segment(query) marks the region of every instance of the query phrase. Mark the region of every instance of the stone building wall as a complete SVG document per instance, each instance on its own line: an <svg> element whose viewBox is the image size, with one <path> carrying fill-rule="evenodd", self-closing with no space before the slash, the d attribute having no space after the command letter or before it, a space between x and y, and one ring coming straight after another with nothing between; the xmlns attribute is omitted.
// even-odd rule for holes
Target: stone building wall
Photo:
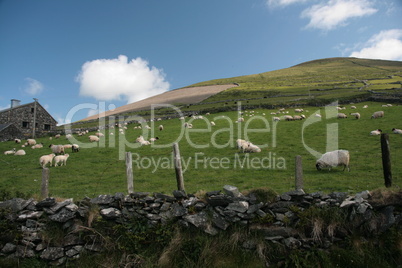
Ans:
<svg viewBox="0 0 402 268"><path fill-rule="evenodd" d="M4 124L13 123L16 127L20 129L25 138L32 137L33 131L34 120L35 112L35 102L24 104L16 107L0 111L0 124ZM37 102L36 105L36 115L35 126L36 124L35 136L42 136L55 130L57 123L55 119Z"/></svg>

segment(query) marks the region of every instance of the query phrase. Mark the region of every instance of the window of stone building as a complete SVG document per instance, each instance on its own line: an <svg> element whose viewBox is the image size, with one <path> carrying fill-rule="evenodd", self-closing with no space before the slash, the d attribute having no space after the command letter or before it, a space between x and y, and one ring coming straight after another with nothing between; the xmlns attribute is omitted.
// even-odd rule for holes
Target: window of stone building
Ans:
<svg viewBox="0 0 402 268"><path fill-rule="evenodd" d="M44 124L44 130L51 130L51 125L49 124Z"/></svg>
<svg viewBox="0 0 402 268"><path fill-rule="evenodd" d="M31 113L34 113L35 109L36 108L31 108Z"/></svg>
<svg viewBox="0 0 402 268"><path fill-rule="evenodd" d="M30 126L29 122L23 121L22 123L22 127L25 128L29 128L29 124Z"/></svg>

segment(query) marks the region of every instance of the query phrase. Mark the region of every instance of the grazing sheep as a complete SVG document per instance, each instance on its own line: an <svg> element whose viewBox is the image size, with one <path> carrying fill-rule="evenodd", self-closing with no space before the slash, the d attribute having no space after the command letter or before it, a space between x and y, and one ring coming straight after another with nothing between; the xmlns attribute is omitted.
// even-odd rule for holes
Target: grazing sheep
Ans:
<svg viewBox="0 0 402 268"><path fill-rule="evenodd" d="M72 148L72 144L67 144L63 145L64 149L71 149Z"/></svg>
<svg viewBox="0 0 402 268"><path fill-rule="evenodd" d="M142 145L148 145L152 144L150 142L145 140L143 137L144 136L139 136L136 140L136 142L140 143Z"/></svg>
<svg viewBox="0 0 402 268"><path fill-rule="evenodd" d="M69 139L73 137L71 134L66 134L66 139Z"/></svg>
<svg viewBox="0 0 402 268"><path fill-rule="evenodd" d="M381 135L382 131L381 129L376 129L378 130L374 130L370 132L370 135Z"/></svg>
<svg viewBox="0 0 402 268"><path fill-rule="evenodd" d="M316 162L316 166L317 170L320 170L324 168L328 168L330 171L332 167L340 166L344 166L344 171L346 167L350 172L349 161L350 163L350 158L349 151L345 150L334 150L336 151L327 152L320 157Z"/></svg>
<svg viewBox="0 0 402 268"><path fill-rule="evenodd" d="M363 108L368 108L368 105L364 105Z"/></svg>
<svg viewBox="0 0 402 268"><path fill-rule="evenodd" d="M261 152L261 149L257 146L249 142L249 146L246 148L245 148L244 152L253 153L257 153Z"/></svg>
<svg viewBox="0 0 402 268"><path fill-rule="evenodd" d="M30 147L33 149L43 148L43 143L38 143L40 144L36 144Z"/></svg>
<svg viewBox="0 0 402 268"><path fill-rule="evenodd" d="M371 117L372 120L374 118L375 119L379 118L384 117L384 111L376 111L376 113L375 111Z"/></svg>
<svg viewBox="0 0 402 268"><path fill-rule="evenodd" d="M356 106L352 106L349 108L353 109L357 109L357 107Z"/></svg>
<svg viewBox="0 0 402 268"><path fill-rule="evenodd" d="M245 150L249 145L249 142L248 142L245 140L242 139L238 139L236 140L237 148L242 150L243 154Z"/></svg>
<svg viewBox="0 0 402 268"><path fill-rule="evenodd" d="M72 144L72 148L71 146L72 150L72 152L79 152L80 148L79 145L75 144Z"/></svg>
<svg viewBox="0 0 402 268"><path fill-rule="evenodd" d="M41 156L39 160L39 162L42 168L45 168L48 163L50 163L50 166L52 166L52 161L55 156L55 155L53 152L52 154L46 155Z"/></svg>
<svg viewBox="0 0 402 268"><path fill-rule="evenodd" d="M55 139L57 139L61 137L61 135L60 134L56 134L55 137Z"/></svg>
<svg viewBox="0 0 402 268"><path fill-rule="evenodd" d="M35 145L36 144L36 140L34 139L27 139L27 145L32 146L30 145Z"/></svg>
<svg viewBox="0 0 402 268"><path fill-rule="evenodd" d="M184 123L183 127L184 126L186 128L191 128L194 126L190 123L186 123L188 122Z"/></svg>
<svg viewBox="0 0 402 268"><path fill-rule="evenodd" d="M164 128L163 125L159 125L159 127L158 127L161 132Z"/></svg>
<svg viewBox="0 0 402 268"><path fill-rule="evenodd" d="M14 155L26 155L26 153L23 149L19 149L21 150L16 151Z"/></svg>
<svg viewBox="0 0 402 268"><path fill-rule="evenodd" d="M303 109L294 109L295 112L299 112L300 113L304 111Z"/></svg>
<svg viewBox="0 0 402 268"><path fill-rule="evenodd" d="M245 121L243 117L239 117L237 120L238 123L243 122Z"/></svg>
<svg viewBox="0 0 402 268"><path fill-rule="evenodd" d="M393 128L392 131L393 133L398 134L402 134L402 130L400 129Z"/></svg>
<svg viewBox="0 0 402 268"><path fill-rule="evenodd" d="M321 118L322 117L321 114L316 113L315 116L316 117L317 117Z"/></svg>
<svg viewBox="0 0 402 268"><path fill-rule="evenodd" d="M154 142L160 138L156 137L154 138L150 138L149 140L150 142Z"/></svg>
<svg viewBox="0 0 402 268"><path fill-rule="evenodd" d="M55 156L54 160L55 162L55 167L58 166L58 163L61 163L60 166L63 166L63 163L66 167L66 163L69 156L69 154L64 154L66 155L61 155Z"/></svg>
<svg viewBox="0 0 402 268"><path fill-rule="evenodd" d="M343 113L338 113L337 116L338 119L347 118L347 115Z"/></svg>
<svg viewBox="0 0 402 268"><path fill-rule="evenodd" d="M94 134L98 137L102 137L105 135L103 133L99 132L98 132Z"/></svg>
<svg viewBox="0 0 402 268"><path fill-rule="evenodd" d="M55 145L51 144L50 143L49 148L51 148L53 154L54 153L56 155L60 154L64 154L65 153L64 148L64 146L62 145Z"/></svg>
<svg viewBox="0 0 402 268"><path fill-rule="evenodd" d="M275 121L280 121L280 118L278 117L273 117L272 120Z"/></svg>
<svg viewBox="0 0 402 268"><path fill-rule="evenodd" d="M287 115L285 115L284 118L286 121L293 121L294 120L293 116Z"/></svg>
<svg viewBox="0 0 402 268"><path fill-rule="evenodd" d="M21 140L16 138L15 140L14 138L15 143L20 144L21 142Z"/></svg>
<svg viewBox="0 0 402 268"><path fill-rule="evenodd" d="M301 120L304 118L298 115L294 115L296 116L293 116L293 120Z"/></svg>
<svg viewBox="0 0 402 268"><path fill-rule="evenodd" d="M4 154L6 155L15 154L16 150L14 147L12 150L5 151Z"/></svg>
<svg viewBox="0 0 402 268"><path fill-rule="evenodd" d="M211 121L211 126L215 126L216 125L214 121Z"/></svg>
<svg viewBox="0 0 402 268"><path fill-rule="evenodd" d="M94 135L89 135L91 136L87 136L89 137L89 141L92 142L98 142L100 140L99 137L98 137Z"/></svg>
<svg viewBox="0 0 402 268"><path fill-rule="evenodd" d="M360 113L356 113L358 112L354 113L350 113L350 115L354 116L356 119L360 119Z"/></svg>

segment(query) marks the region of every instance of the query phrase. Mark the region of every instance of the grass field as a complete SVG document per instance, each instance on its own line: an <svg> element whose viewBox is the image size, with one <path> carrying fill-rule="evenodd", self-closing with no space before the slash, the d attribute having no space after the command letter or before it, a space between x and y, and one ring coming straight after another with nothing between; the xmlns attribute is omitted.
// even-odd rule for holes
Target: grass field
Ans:
<svg viewBox="0 0 402 268"><path fill-rule="evenodd" d="M185 187L187 192L192 193L222 189L225 184L235 185L242 191L260 187L269 187L280 193L294 189L294 157L301 154L303 160L304 188L306 192L321 191L325 192L340 191L351 193L378 188L384 186L381 157L380 136L369 136L370 131L379 128L390 135L390 142L393 178L393 186L401 187L402 169L402 135L390 133L392 128L402 128L401 122L402 106L381 107L381 103L357 103L358 110L352 110L348 104L343 112L348 113L358 111L362 116L360 120L350 118L344 119L328 118L324 107L303 107L308 120L298 121L284 121L274 124L270 113L277 110L256 109L244 113L245 122L239 124L234 122L238 117L237 111L209 115L191 122L195 128L185 130L178 118L154 122L154 132L133 128L139 124L129 124L123 136L115 129L106 130L105 135L99 144L90 144L94 148L83 148L77 153L71 153L66 166L58 167L50 167L50 179L49 190L51 196L80 199L86 196L92 197L102 194L113 194L117 192L127 192L124 151L129 151L133 153L134 190L145 192L161 192L169 194L176 189L175 173L172 159L172 142L179 142L184 172ZM11 192L21 192L36 197L40 194L42 168L39 164L39 156L50 153L49 144L65 144L69 143L64 137L50 141L48 137L36 139L46 145L41 149L25 148L27 156L1 155L0 189ZM326 152L327 130L333 135L338 133L338 148L350 150L351 159L351 172L343 171L340 167L330 170L316 171L315 164L316 159L306 148L322 153ZM258 145L268 144L261 153L249 154L240 153L235 147L235 139L244 138L247 133L247 139ZM160 137L155 144L165 148L146 146L139 147L135 140L140 134L149 139L151 135ZM10 141L0 143L0 152L21 146ZM385 110L385 117L380 119L371 119L371 113L379 110ZM86 147L89 143L87 136L73 136ZM164 127L163 132L156 129L161 123ZM313 115L320 112L322 116L321 120ZM209 121L214 121L217 126L210 126ZM294 115L293 109L289 109L289 114ZM362 108L365 104L369 105L367 109ZM113 131L115 135L110 135L108 131Z"/></svg>

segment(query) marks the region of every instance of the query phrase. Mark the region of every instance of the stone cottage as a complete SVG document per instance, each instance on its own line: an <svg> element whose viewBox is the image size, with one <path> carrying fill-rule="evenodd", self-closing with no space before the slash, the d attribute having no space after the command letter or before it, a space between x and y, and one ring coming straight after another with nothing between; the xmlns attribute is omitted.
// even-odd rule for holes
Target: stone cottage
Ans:
<svg viewBox="0 0 402 268"><path fill-rule="evenodd" d="M0 128L0 141L11 140L17 138L21 139L42 136L52 132L56 130L57 122L35 98L34 102L21 105L19 100L12 99L11 102L11 107L0 111L0 124L3 128Z"/></svg>

